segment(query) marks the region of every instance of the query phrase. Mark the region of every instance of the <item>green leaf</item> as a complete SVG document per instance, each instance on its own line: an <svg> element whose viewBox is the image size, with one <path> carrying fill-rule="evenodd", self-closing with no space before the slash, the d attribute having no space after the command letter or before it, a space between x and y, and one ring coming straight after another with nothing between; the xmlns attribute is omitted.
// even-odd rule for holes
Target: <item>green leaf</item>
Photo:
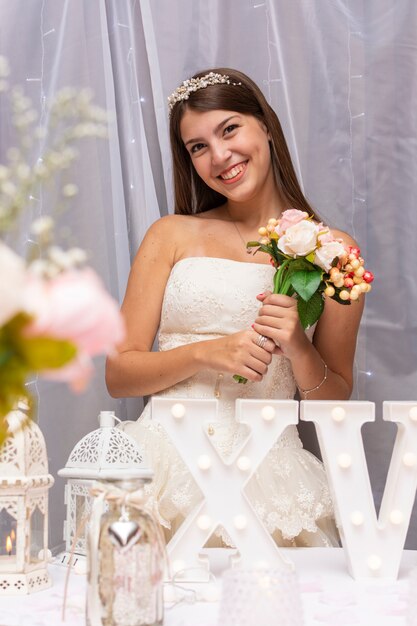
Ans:
<svg viewBox="0 0 417 626"><path fill-rule="evenodd" d="M301 270L293 273L290 281L294 289L304 301L308 301L317 291L321 282L322 272Z"/></svg>
<svg viewBox="0 0 417 626"><path fill-rule="evenodd" d="M320 292L316 291L311 298L307 301L303 300L302 298L298 298L297 303L298 312L301 323L304 329L305 329L313 325L320 317L323 311L324 307L324 301Z"/></svg>
<svg viewBox="0 0 417 626"><path fill-rule="evenodd" d="M48 369L54 369L59 368L66 364L74 358L77 352L76 347L71 342L64 340L60 340L47 337L36 337L32 338L22 338L19 344L19 349L26 363L29 370L38 371Z"/></svg>

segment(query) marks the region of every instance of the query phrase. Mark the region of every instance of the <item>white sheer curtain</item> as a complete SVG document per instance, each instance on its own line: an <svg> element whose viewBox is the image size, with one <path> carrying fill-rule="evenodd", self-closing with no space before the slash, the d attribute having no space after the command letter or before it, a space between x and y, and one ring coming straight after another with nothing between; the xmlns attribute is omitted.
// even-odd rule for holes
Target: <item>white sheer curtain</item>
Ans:
<svg viewBox="0 0 417 626"><path fill-rule="evenodd" d="M325 221L354 235L362 248L368 265L376 274L375 286L367 303L358 343L354 399L367 399L377 403L377 423L363 429L376 502L379 507L395 431L382 421L382 400L416 400L417 376L417 289L413 273L416 253L417 215L414 202L417 195L417 6L414 0L296 0L99 0L93 2L78 0L0 0L0 53L10 57L13 82L23 84L42 112L46 99L63 85L92 86L99 104L114 112L115 121L110 142L87 145L75 172L81 196L64 219L76 241L90 251L92 262L116 298L123 295L129 264L148 225L160 215L172 210L171 168L168 143L166 97L185 78L202 69L217 66L237 67L250 75L260 85L280 117L304 191ZM104 389L101 363L94 383L85 395L75 398L58 386L35 384L40 400L40 422L48 440L52 472L63 465L70 448L84 433L93 428L98 409L115 407L122 417L135 415L139 406L112 401ZM61 482L53 490L53 542L58 545L63 511ZM0 156L11 139L9 124L2 115ZM408 547L416 547L417 526L414 521L409 534ZM43 205L31 206L35 212L49 211L46 197Z"/></svg>

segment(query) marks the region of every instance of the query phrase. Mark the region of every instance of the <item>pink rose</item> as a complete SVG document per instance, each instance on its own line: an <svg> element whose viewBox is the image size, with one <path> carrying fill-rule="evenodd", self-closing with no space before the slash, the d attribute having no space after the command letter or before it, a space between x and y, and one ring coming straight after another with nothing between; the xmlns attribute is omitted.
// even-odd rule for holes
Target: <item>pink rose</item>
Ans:
<svg viewBox="0 0 417 626"><path fill-rule="evenodd" d="M318 224L320 233L318 237L318 241L319 241L321 245L335 241L335 239L329 228L321 223L319 225Z"/></svg>
<svg viewBox="0 0 417 626"><path fill-rule="evenodd" d="M90 376L92 370L91 357L101 354L108 354L123 340L125 333L124 323L116 303L105 290L100 280L93 270L88 268L80 270L70 270L59 274L56 278L45 280L32 276L26 291L26 309L35 319L28 327L27 336L44 336L68 340L76 346L78 351L77 357L66 366L47 374L49 378L71 381L73 387L82 387Z"/></svg>
<svg viewBox="0 0 417 626"><path fill-rule="evenodd" d="M276 228L276 233L280 236L285 233L285 232L289 227L293 226L303 220L307 218L309 213L295 209L288 209L282 213L281 217L278 224Z"/></svg>
<svg viewBox="0 0 417 626"><path fill-rule="evenodd" d="M4 244L0 242L0 328L15 316L18 312L23 310L23 294L26 277L26 271L24 262L20 257Z"/></svg>
<svg viewBox="0 0 417 626"><path fill-rule="evenodd" d="M346 253L345 249L342 243L333 239L333 240L323 245L316 250L315 255L314 263L326 271L329 271L332 265L333 260L337 257L343 257Z"/></svg>
<svg viewBox="0 0 417 626"><path fill-rule="evenodd" d="M286 229L286 232L278 240L278 248L285 254L291 257L307 256L310 252L314 251L317 246L318 225L311 221L303 220Z"/></svg>

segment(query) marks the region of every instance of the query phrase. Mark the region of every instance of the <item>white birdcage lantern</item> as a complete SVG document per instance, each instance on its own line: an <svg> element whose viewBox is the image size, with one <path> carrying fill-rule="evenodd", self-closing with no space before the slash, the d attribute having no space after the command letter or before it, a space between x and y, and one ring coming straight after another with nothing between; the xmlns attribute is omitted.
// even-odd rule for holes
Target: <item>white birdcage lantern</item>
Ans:
<svg viewBox="0 0 417 626"><path fill-rule="evenodd" d="M47 562L50 555L48 548L48 491L55 481L49 473L45 441L38 424L32 422L20 408L9 413L6 420L10 434L0 449L0 595L10 595L31 593L50 587L52 583L47 570Z"/></svg>
<svg viewBox="0 0 417 626"><path fill-rule="evenodd" d="M90 491L93 482L111 474L115 477L120 476L132 469L145 469L144 455L139 445L132 437L115 426L118 420L113 411L101 411L99 417L100 427L83 437L75 446L70 454L65 467L58 471L59 475L68 479L65 488L66 518L64 526L65 551L58 560L65 565L81 566L85 562L87 529L92 506L92 498Z"/></svg>

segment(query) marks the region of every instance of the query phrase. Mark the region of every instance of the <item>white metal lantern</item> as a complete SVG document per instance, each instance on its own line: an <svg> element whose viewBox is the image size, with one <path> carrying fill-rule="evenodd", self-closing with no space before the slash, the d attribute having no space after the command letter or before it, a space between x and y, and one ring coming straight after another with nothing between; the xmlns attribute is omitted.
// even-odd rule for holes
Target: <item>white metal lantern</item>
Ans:
<svg viewBox="0 0 417 626"><path fill-rule="evenodd" d="M6 420L10 434L0 449L0 595L9 595L30 593L50 587L52 583L47 571L48 545L48 491L55 479L48 472L48 463L44 438L39 427L21 410L16 410L9 413Z"/></svg>
<svg viewBox="0 0 417 626"><path fill-rule="evenodd" d="M66 552L60 557L60 563L68 565L70 560L70 554L73 553L72 565L76 566L85 559L86 553L87 520L90 516L92 503L90 489L94 481L102 478L111 473L115 477L122 477L125 472L133 468L140 469L145 468L144 456L140 447L132 437L116 427L116 418L113 411L102 411L99 416L100 427L86 435L77 443L70 454L65 468L58 471L59 475L68 479L65 489L65 501L67 509L64 525L64 536Z"/></svg>

